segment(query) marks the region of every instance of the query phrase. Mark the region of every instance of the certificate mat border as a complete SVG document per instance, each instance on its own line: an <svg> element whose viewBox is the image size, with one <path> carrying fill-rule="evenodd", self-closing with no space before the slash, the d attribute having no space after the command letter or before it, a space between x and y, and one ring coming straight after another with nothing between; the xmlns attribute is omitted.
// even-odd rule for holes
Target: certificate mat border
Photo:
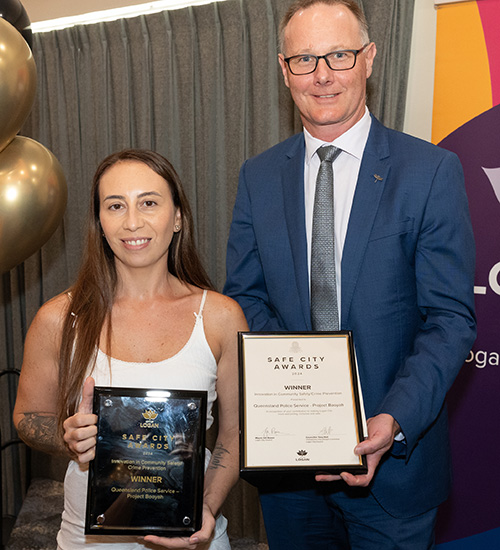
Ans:
<svg viewBox="0 0 500 550"><path fill-rule="evenodd" d="M199 421L197 439L199 443L198 448L195 452L195 459L199 465L197 474L193 480L194 504L194 516L193 525L183 528L160 526L138 527L121 527L105 529L93 527L91 523L91 494L94 490L93 482L94 480L96 463L93 459L89 465L85 522L85 535L99 535L112 536L117 535L144 536L148 534L169 537L189 536L200 529L202 524L203 495L205 468L206 422L208 394L203 390L189 390L154 388L95 387L94 388L93 405L93 413L99 416L99 400L101 396L134 397L145 398L149 392L168 392L173 399L198 399L200 404Z"/></svg>
<svg viewBox="0 0 500 550"><path fill-rule="evenodd" d="M272 476L278 472L289 473L308 472L334 474L339 474L343 472L347 472L358 475L368 473L366 456L360 456L358 464L336 465L327 466L310 464L293 466L289 465L275 466L248 466L246 461L247 453L246 430L246 411L248 403L246 392L245 357L245 339L264 337L266 338L295 339L316 337L329 338L345 338L348 352L352 400L357 442L358 443L365 439L363 424L364 413L361 392L358 382L357 368L354 350L352 331L313 332L315 331L299 332L266 331L264 332L238 332L239 383L240 405L239 417L240 431L240 477L252 483L268 476Z"/></svg>

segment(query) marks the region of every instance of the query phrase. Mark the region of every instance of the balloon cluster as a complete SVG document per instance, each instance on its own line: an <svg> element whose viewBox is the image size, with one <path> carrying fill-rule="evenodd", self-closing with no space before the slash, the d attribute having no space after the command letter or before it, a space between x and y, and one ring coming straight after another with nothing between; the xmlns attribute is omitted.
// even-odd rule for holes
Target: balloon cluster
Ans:
<svg viewBox="0 0 500 550"><path fill-rule="evenodd" d="M30 19L24 7L19 0L0 0L0 17L12 24L21 34L32 49L32 35Z"/></svg>
<svg viewBox="0 0 500 550"><path fill-rule="evenodd" d="M0 273L10 270L38 250L52 235L63 217L67 199L66 181L61 167L55 156L41 144L29 138L17 136L31 109L36 91L36 65L29 45L30 33L20 34L20 30L7 21L9 16L22 25L29 21L19 0L0 0ZM20 19L18 5L22 8Z"/></svg>

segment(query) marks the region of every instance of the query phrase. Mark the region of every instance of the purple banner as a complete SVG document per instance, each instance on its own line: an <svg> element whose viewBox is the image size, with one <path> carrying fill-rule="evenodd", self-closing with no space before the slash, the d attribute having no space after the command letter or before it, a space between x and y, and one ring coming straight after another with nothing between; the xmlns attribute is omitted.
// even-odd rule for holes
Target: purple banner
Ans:
<svg viewBox="0 0 500 550"><path fill-rule="evenodd" d="M478 338L448 397L454 477L452 495L440 511L438 526L438 543L464 539L459 546L444 544L439 548L479 548L475 535L488 531L497 542L487 548L500 548L500 469L499 465L500 445L499 439L500 413L500 368L499 364L500 344L500 104L476 117L445 138L439 145L458 154L464 169L466 185L477 248L475 289Z"/></svg>

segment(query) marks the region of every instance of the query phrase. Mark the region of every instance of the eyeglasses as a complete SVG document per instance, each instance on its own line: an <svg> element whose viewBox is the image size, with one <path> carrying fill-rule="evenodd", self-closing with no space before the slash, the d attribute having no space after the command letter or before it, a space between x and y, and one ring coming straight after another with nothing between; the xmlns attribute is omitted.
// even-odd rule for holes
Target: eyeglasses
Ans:
<svg viewBox="0 0 500 550"><path fill-rule="evenodd" d="M320 56L309 54L301 54L292 56L284 59L287 64L291 73L295 75L306 75L314 72L318 65L319 59L324 59L327 65L331 70L338 71L350 70L355 66L358 54L362 52L368 45L368 43L358 50L340 50L331 52Z"/></svg>

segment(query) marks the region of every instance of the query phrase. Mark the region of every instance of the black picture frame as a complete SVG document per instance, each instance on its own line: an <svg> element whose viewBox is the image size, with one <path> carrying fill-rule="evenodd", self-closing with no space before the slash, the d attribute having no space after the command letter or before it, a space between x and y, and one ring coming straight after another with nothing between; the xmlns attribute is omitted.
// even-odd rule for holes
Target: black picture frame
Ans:
<svg viewBox="0 0 500 550"><path fill-rule="evenodd" d="M204 475L207 395L205 391L94 387L93 411L98 417L98 430L95 457L90 463L85 524L85 534L143 536L149 534L161 536L189 536L201 528Z"/></svg>
<svg viewBox="0 0 500 550"><path fill-rule="evenodd" d="M240 411L240 476L252 484L280 472L291 475L301 472L336 474L347 472L354 474L367 474L366 456L354 456L353 449L366 436L366 423L362 395L357 370L352 331L333 331L329 332L240 332L238 336Z"/></svg>

